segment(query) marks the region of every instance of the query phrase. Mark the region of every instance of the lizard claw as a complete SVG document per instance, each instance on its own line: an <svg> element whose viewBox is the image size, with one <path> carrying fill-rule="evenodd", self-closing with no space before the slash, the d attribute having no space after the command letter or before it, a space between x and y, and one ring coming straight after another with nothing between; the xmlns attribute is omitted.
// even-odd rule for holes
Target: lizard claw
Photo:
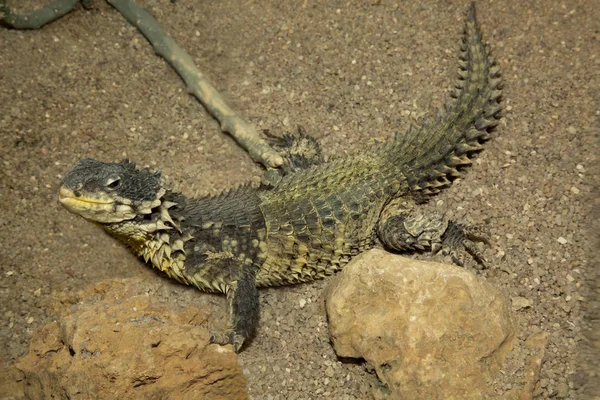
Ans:
<svg viewBox="0 0 600 400"><path fill-rule="evenodd" d="M449 221L447 229L442 238L442 245L444 253L449 254L452 258L453 262L460 266L464 266L464 254L467 253L471 255L476 262L484 268L486 268L487 261L480 250L476 247L476 242L482 242L489 245L489 234L482 228L470 227L451 221Z"/></svg>
<svg viewBox="0 0 600 400"><path fill-rule="evenodd" d="M239 353L243 345L245 338L233 331L221 331L219 332L215 331L211 331L210 343L222 345L226 345L231 344L233 347L235 352Z"/></svg>

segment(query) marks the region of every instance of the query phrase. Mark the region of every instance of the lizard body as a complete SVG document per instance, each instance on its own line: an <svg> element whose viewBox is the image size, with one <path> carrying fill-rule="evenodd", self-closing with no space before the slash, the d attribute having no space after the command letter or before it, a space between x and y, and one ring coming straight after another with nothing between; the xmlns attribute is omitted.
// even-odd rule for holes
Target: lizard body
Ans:
<svg viewBox="0 0 600 400"><path fill-rule="evenodd" d="M467 15L459 64L459 78L445 111L418 128L352 156L323 162L318 145L302 134L288 140L289 172L274 184L257 187L245 186L214 196L191 198L164 188L159 173L137 168L127 160L117 163L105 163L91 159L81 160L63 180L59 195L61 203L70 211L100 225L110 234L132 248L135 253L172 278L205 291L225 293L228 300L228 330L213 333L213 342L231 343L237 351L254 332L258 316L258 288L310 281L330 275L342 268L355 255L378 244L395 251L449 248L453 250L468 250L478 259L483 259L470 241L479 239L469 228L435 215L424 216L416 212L416 204L449 185L470 162L469 157L482 149L481 144L489 138L489 130L497 124L500 110L501 78L477 27L473 5ZM306 154L298 151L298 143L309 144Z"/></svg>

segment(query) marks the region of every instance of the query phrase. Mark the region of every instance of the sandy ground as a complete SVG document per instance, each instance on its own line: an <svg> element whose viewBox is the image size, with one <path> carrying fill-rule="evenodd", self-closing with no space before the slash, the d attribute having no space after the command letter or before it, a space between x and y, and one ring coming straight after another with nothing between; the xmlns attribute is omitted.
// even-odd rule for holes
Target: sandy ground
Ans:
<svg viewBox="0 0 600 400"><path fill-rule="evenodd" d="M56 292L81 287L108 277L143 276L172 286L171 296L207 296L164 280L94 226L66 212L57 203L57 183L75 161L85 156L114 161L127 156L141 164L161 168L186 195L211 194L261 176L262 172L187 92L178 76L152 50L144 38L107 4L97 0L91 12L81 8L38 31L0 30L0 204L0 316L0 358L8 363L24 353L32 331L54 317L50 306ZM530 306L518 310L522 340L533 332L546 331L550 336L536 398L582 398L587 376L579 367L593 361L583 316L594 282L587 278L592 244L588 230L598 135L600 55L600 4L594 0L546 2L496 1L478 3L478 16L485 37L489 40L505 76L505 119L468 174L429 205L448 212L449 217L489 226L495 243L486 252L492 266L479 275L511 296L528 298ZM466 2L428 0L415 2L370 1L233 1L141 0L247 119L259 128L280 132L295 130L298 124L320 140L327 155L353 153L373 140L407 128L415 118L442 105L455 74L458 45ZM241 356L251 393L256 399L365 398L373 379L359 363L341 363L330 348L322 296L327 281L287 288L264 290L261 296L262 317L258 337ZM31 9L42 2L11 0L8 4ZM222 299L213 295L211 302L221 304Z"/></svg>

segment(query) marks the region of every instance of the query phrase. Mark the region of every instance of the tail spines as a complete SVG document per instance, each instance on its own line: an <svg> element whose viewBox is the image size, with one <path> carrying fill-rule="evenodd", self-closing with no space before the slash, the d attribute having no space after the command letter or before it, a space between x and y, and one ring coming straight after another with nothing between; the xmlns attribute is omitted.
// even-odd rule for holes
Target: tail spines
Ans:
<svg viewBox="0 0 600 400"><path fill-rule="evenodd" d="M425 120L419 129L410 129L405 135L398 135L388 148L392 153L390 158L401 165L414 194L420 196L438 193L442 189L449 186L452 180L460 176L463 168L471 165L470 157L483 149L482 144L490 138L489 131L498 124L498 120L501 109L499 102L501 95L502 80L499 68L496 64L494 58L489 55L489 46L483 40L476 21L474 4L472 4L467 14L458 65L458 76L445 107L445 112L437 112L434 120Z"/></svg>

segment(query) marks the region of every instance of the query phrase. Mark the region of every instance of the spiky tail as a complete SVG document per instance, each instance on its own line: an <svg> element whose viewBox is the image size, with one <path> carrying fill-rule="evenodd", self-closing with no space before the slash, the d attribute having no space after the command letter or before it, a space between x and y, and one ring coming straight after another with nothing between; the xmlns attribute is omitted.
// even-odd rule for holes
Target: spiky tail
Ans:
<svg viewBox="0 0 600 400"><path fill-rule="evenodd" d="M471 164L470 157L482 149L481 144L489 138L489 130L498 124L499 113L501 108L498 102L501 95L502 80L494 59L490 57L488 45L482 39L476 20L474 2L467 13L458 71L459 77L455 88L451 94L451 100L446 106L446 114L438 113L434 121L426 121L419 129L411 130L404 135L397 135L388 148L392 163L402 165L402 169L409 182L412 193L418 197L425 195L438 193L441 189L449 186L452 180L459 176L462 168Z"/></svg>

